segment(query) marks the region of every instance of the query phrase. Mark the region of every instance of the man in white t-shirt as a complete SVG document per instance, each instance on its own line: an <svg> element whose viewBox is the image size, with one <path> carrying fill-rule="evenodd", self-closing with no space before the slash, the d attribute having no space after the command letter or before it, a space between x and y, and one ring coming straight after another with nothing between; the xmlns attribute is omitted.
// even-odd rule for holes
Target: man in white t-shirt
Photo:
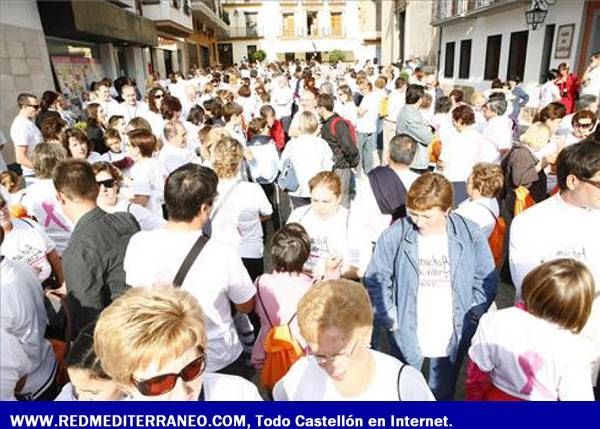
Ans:
<svg viewBox="0 0 600 429"><path fill-rule="evenodd" d="M277 79L275 84L271 92L271 103L276 113L276 117L281 120L285 132L287 132L290 126L292 113L292 107L294 95L292 90L289 85L287 77L281 74Z"/></svg>
<svg viewBox="0 0 600 429"><path fill-rule="evenodd" d="M96 92L97 98L97 102L103 107L106 117L109 118L114 115L119 115L121 110L120 105L117 101L112 98L110 90L112 86L109 80L103 80L98 82Z"/></svg>
<svg viewBox="0 0 600 429"><path fill-rule="evenodd" d="M514 218L510 229L509 252L510 270L516 290L516 301L521 301L521 287L524 277L534 268L544 262L559 258L574 258L587 265L593 275L596 285L600 284L600 241L597 236L600 229L600 145L592 140L565 147L557 158L557 175L560 192L552 197L533 206ZM592 310L592 314L581 334L592 339L600 348L600 298L596 298Z"/></svg>
<svg viewBox="0 0 600 429"><path fill-rule="evenodd" d="M44 305L42 288L38 280L29 267L23 263L11 260L0 254L0 276L2 280L0 284L0 329L2 340L2 351L0 379L0 400L53 400L60 390L55 382L58 366L51 345L44 337L48 319ZM4 240L4 232L0 228L0 246Z"/></svg>
<svg viewBox="0 0 600 429"><path fill-rule="evenodd" d="M358 145L361 161L358 167L366 174L373 169L378 162L374 158L374 153L376 149L377 130L379 117L379 104L381 97L378 92L373 91L371 82L365 80L359 81L359 87L364 96L358 108L358 115L356 128L358 140Z"/></svg>
<svg viewBox="0 0 600 429"><path fill-rule="evenodd" d="M209 218L213 202L217 195L217 176L211 169L194 164L188 164L181 167L170 175L165 185L165 201L169 217L167 224L162 228L151 231L143 231L133 236L128 246L124 261L127 284L136 287L150 287L163 284L171 284L188 253L202 234L202 230ZM248 313L253 309L255 289L235 247L228 243L211 238L193 263L181 286L199 301L205 313L208 340L207 371L251 376L249 368L245 366L242 357L242 347L231 316L231 302L239 312Z"/></svg>
<svg viewBox="0 0 600 429"><path fill-rule="evenodd" d="M39 112L40 104L36 96L28 93L21 93L16 100L20 110L13 121L10 130L10 136L15 148L16 162L21 165L26 182L29 182L34 176L33 165L31 159L32 153L35 146L43 141L42 135L39 129L35 125L34 121Z"/></svg>
<svg viewBox="0 0 600 429"><path fill-rule="evenodd" d="M600 51L593 54L590 59L590 64L584 73L582 79L583 83L583 87L581 93L586 94L593 95L600 98Z"/></svg>
<svg viewBox="0 0 600 429"><path fill-rule="evenodd" d="M187 131L184 125L179 121L166 121L163 132L165 144L159 153L158 158L169 174L181 166L196 159L195 155L188 149L187 140Z"/></svg>
<svg viewBox="0 0 600 429"><path fill-rule="evenodd" d="M505 113L507 109L507 100L499 97L493 96L493 98L484 105L483 112L487 122L482 134L487 140L493 144L497 152L495 159L490 161L499 164L503 156L509 152L512 146L512 121Z"/></svg>
<svg viewBox="0 0 600 429"><path fill-rule="evenodd" d="M139 117L143 117L148 110L148 105L144 102L137 100L135 86L131 84L126 84L122 87L121 94L124 101L120 103L117 112L124 118L126 125L134 118Z"/></svg>

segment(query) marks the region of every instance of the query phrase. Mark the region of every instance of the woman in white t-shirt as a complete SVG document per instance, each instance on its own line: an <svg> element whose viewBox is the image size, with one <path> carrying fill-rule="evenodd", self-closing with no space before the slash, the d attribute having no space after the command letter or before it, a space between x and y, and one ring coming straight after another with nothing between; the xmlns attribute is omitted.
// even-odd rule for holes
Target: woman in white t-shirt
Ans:
<svg viewBox="0 0 600 429"><path fill-rule="evenodd" d="M102 160L102 156L98 153L91 150L92 145L87 135L77 128L70 128L65 131L63 138L63 146L67 152L68 156L75 159L84 159L91 163Z"/></svg>
<svg viewBox="0 0 600 429"><path fill-rule="evenodd" d="M301 334L307 342L309 351L308 356L300 358L274 387L273 398L279 401L428 401L435 400L420 372L393 357L370 349L373 321L373 314L370 299L362 284L345 280L321 281L308 290L299 303L297 316Z"/></svg>
<svg viewBox="0 0 600 429"><path fill-rule="evenodd" d="M577 334L582 330L590 316L595 292L593 277L588 268L581 262L565 258L546 262L531 271L524 279L522 293L524 304L486 314L482 317L469 349L470 363L468 369L466 398L473 400L590 401L594 399L592 388L592 364L600 358L587 340Z"/></svg>
<svg viewBox="0 0 600 429"><path fill-rule="evenodd" d="M238 244L239 252L245 267L253 280L264 272L263 255L264 251L262 221L268 220L274 211L263 190L259 184L239 180L239 172L243 158L243 148L237 140L230 137L226 137L217 142L212 149L212 167L219 179L217 191L219 196L214 204L211 218L213 235Z"/></svg>
<svg viewBox="0 0 600 429"><path fill-rule="evenodd" d="M102 312L94 330L94 349L102 363L102 368L133 400L240 401L258 401L262 400L255 386L250 382L240 377L215 373L204 373L206 365L207 335L205 325L205 316L197 300L189 293L181 289L136 287L130 289ZM148 327L153 327L153 335L148 335Z"/></svg>
<svg viewBox="0 0 600 429"><path fill-rule="evenodd" d="M98 206L108 213L123 212L129 213L135 217L140 226L141 230L152 230L164 226L166 220L161 216L154 213L140 205L130 201L125 197L120 194L123 182L123 178L119 170L112 164L103 160L92 165L100 190L97 199Z"/></svg>
<svg viewBox="0 0 600 429"><path fill-rule="evenodd" d="M64 213L61 205L57 199L57 193L52 180L52 172L59 163L67 158L67 154L63 147L57 144L47 143L40 143L35 147L32 157L32 162L37 180L26 188L21 203L27 210L29 215L35 217L44 231L56 246L57 254L62 255L69 242L73 226L71 222Z"/></svg>
<svg viewBox="0 0 600 429"><path fill-rule="evenodd" d="M157 149L158 142L155 136L148 130L140 129L129 133L129 147L130 155L136 162L131 169L132 188L131 192L133 196L132 201L146 208L158 216L163 216L162 206L164 202L164 186L168 173L158 159L153 156Z"/></svg>
<svg viewBox="0 0 600 429"><path fill-rule="evenodd" d="M337 90L337 96L339 101L336 105L335 111L343 118L349 121L356 127L358 115L357 111L358 109L354 101L352 91L348 85L341 85Z"/></svg>
<svg viewBox="0 0 600 429"><path fill-rule="evenodd" d="M95 325L95 321L83 328L71 346L67 357L65 363L70 382L63 387L60 393L55 399L55 401L115 401L125 399L125 394L121 389L103 370L101 364L94 351L93 346L93 336Z"/></svg>
<svg viewBox="0 0 600 429"><path fill-rule="evenodd" d="M295 222L301 224L307 231L311 241L311 254L305 266L306 272L311 273L316 280L324 277L326 270L330 271L334 268L339 271L340 275L355 278L360 252L350 248L350 234L348 228L349 213L347 209L341 206L341 183L339 178L335 173L328 171L323 171L314 176L308 183L311 197L311 205L297 208L290 214L287 223Z"/></svg>
<svg viewBox="0 0 600 429"><path fill-rule="evenodd" d="M143 117L150 125L152 129L152 133L158 138L161 138L164 125L164 120L161 112L161 108L165 92L163 88L159 87L154 87L148 93L148 110L144 112Z"/></svg>
<svg viewBox="0 0 600 429"><path fill-rule="evenodd" d="M455 192L455 203L459 203L463 201L467 198L466 191L466 181L476 163L492 161L496 156L497 152L493 145L484 138L475 128L475 117L472 107L465 105L459 105L452 112L453 123L458 133L453 135L445 142L443 142L441 152L437 166L437 171L441 173L453 183Z"/></svg>
<svg viewBox="0 0 600 429"><path fill-rule="evenodd" d="M326 141L316 135L319 129L319 122L315 114L308 111L300 113L299 122L299 126L300 136L289 141L284 150L281 156L280 162L281 170L286 160L290 161L294 170L299 186L297 190L289 192L290 198L293 208L296 208L310 204L310 199L309 180L316 174L322 171L330 171L333 166L333 154L329 145Z"/></svg>
<svg viewBox="0 0 600 429"><path fill-rule="evenodd" d="M501 167L492 163L478 163L473 168L473 170L467 181L467 193L469 198L461 203L455 211L457 213L466 218L471 220L479 225L485 237L489 237L492 233L499 215L499 207L497 197L503 188L504 180L504 174Z"/></svg>
<svg viewBox="0 0 600 429"><path fill-rule="evenodd" d="M559 101L561 97L559 88L555 83L559 73L555 70L550 70L548 73L547 80L540 88L538 109L540 110L546 107L550 103Z"/></svg>
<svg viewBox="0 0 600 429"><path fill-rule="evenodd" d="M31 268L43 285L54 288L62 285L64 279L61 260L54 244L38 224L33 219L10 219L8 196L1 192L0 199L0 227L4 230L5 238L1 248L3 255L26 264Z"/></svg>

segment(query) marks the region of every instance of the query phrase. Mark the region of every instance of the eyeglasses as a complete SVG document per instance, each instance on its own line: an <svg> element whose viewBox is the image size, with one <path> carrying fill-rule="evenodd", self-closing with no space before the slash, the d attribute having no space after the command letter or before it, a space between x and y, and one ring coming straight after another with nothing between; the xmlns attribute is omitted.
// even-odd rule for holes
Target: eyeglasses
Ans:
<svg viewBox="0 0 600 429"><path fill-rule="evenodd" d="M170 392L175 386L179 377L185 382L190 382L197 378L204 372L205 366L205 357L203 353L200 356L188 364L177 374L173 373L160 375L143 381L137 381L132 376L132 381L134 385L141 394L145 396L158 396Z"/></svg>
<svg viewBox="0 0 600 429"><path fill-rule="evenodd" d="M591 185L599 189L600 189L600 181L595 181L590 179L582 178L578 178L579 180L583 182Z"/></svg>
<svg viewBox="0 0 600 429"><path fill-rule="evenodd" d="M108 189L113 188L115 184L115 179L106 179L108 180L98 181L97 180L97 184L103 186Z"/></svg>
<svg viewBox="0 0 600 429"><path fill-rule="evenodd" d="M314 359L318 365L324 365L330 362L333 362L342 358L345 359L349 359L354 353L358 345L359 341L358 339L352 348L349 352L342 352L331 356L327 356L310 353L309 352L308 356Z"/></svg>

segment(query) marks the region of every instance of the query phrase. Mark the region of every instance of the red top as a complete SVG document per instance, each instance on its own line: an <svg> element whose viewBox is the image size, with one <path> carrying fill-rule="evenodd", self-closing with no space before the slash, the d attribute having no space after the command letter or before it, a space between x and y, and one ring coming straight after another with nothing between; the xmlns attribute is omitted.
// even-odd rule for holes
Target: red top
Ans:
<svg viewBox="0 0 600 429"><path fill-rule="evenodd" d="M578 97L579 83L576 75L572 74L569 74L566 81L561 81L560 77L555 82L559 89L561 97L560 101L566 108L568 114L573 113L575 105L575 102Z"/></svg>
<svg viewBox="0 0 600 429"><path fill-rule="evenodd" d="M274 141L277 148L280 152L284 149L285 145L285 136L283 126L280 120L276 119L271 127L270 136Z"/></svg>

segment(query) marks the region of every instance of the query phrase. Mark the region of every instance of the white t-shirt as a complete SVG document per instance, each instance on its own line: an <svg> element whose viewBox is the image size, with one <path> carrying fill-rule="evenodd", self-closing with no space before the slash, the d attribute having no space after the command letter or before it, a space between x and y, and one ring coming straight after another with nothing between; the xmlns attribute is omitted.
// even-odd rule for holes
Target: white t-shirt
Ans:
<svg viewBox="0 0 600 429"><path fill-rule="evenodd" d="M548 81L542 85L540 89L539 104L539 110L545 107L552 102L560 100L560 93L559 89L556 84L552 81Z"/></svg>
<svg viewBox="0 0 600 429"><path fill-rule="evenodd" d="M11 259L22 262L28 265L41 282L45 281L52 273L52 268L47 258L47 254L55 248L54 244L38 224L32 220L12 219L12 230L5 237L1 247L2 254Z"/></svg>
<svg viewBox="0 0 600 429"><path fill-rule="evenodd" d="M218 210L217 216L212 219L212 226L213 236L238 245L240 257L245 258L263 258L263 231L260 216L267 216L272 214L273 208L259 184L248 182L239 182L235 179L220 179L217 187L219 196L214 205L212 210Z"/></svg>
<svg viewBox="0 0 600 429"><path fill-rule="evenodd" d="M271 103L276 113L276 117L280 119L284 117L292 116L291 115L293 99L293 93L292 89L286 86L282 88L278 86L274 87L271 93Z"/></svg>
<svg viewBox="0 0 600 429"><path fill-rule="evenodd" d="M493 144L496 149L496 158L492 162L500 165L501 157L499 150L509 150L512 146L512 120L505 116L496 116L488 120L482 134L484 138Z"/></svg>
<svg viewBox="0 0 600 429"><path fill-rule="evenodd" d="M21 394L30 394L35 395L41 393L52 383L57 370L57 365L54 353L50 344L44 337L48 319L44 305L42 288L37 278L28 266L20 262L10 260L5 257L0 264L1 271L0 296L0 327L3 337L5 331L17 338L30 363L27 373L20 376L28 375ZM2 360L13 360L21 354L19 350L11 348L7 349L2 348Z"/></svg>
<svg viewBox="0 0 600 429"><path fill-rule="evenodd" d="M25 193L21 202L26 208L29 215L35 216L42 228L55 245L57 251L61 256L68 245L73 228L72 222L66 216L63 211L61 206L56 197L56 191L51 179L41 179L26 188Z"/></svg>
<svg viewBox="0 0 600 429"><path fill-rule="evenodd" d="M168 174L169 174L181 166L187 163L192 162L197 158L188 148L182 148L176 147L169 143L166 143L159 152L158 159L162 164Z"/></svg>
<svg viewBox="0 0 600 429"><path fill-rule="evenodd" d="M378 92L372 91L364 96L360 104L359 109L365 109L366 111L362 116L358 116L356 124L356 131L362 133L375 133L377 130L377 125L379 117L379 103L382 97Z"/></svg>
<svg viewBox="0 0 600 429"><path fill-rule="evenodd" d="M600 210L580 208L566 203L559 194L533 206L515 218L511 224L510 239L510 264L512 278L516 288L516 298L520 300L521 283L526 274L541 263L558 258L573 258L585 263L592 272L596 283L600 285L600 240L595 232L600 231Z"/></svg>
<svg viewBox="0 0 600 429"><path fill-rule="evenodd" d="M592 71L588 73L588 77L589 81L586 84L582 89L581 93L584 95L588 94L593 95L600 98L600 66L596 66Z"/></svg>
<svg viewBox="0 0 600 429"><path fill-rule="evenodd" d="M422 355L426 357L441 357L448 356L447 349L453 334L453 305L448 240L446 233L438 235L418 236L419 272L419 285L417 295L417 335Z"/></svg>
<svg viewBox="0 0 600 429"><path fill-rule="evenodd" d="M593 400L591 365L592 356L589 341L557 325L536 317L521 309L513 307L485 314L481 318L477 331L472 340L469 357L483 372L489 372L492 383L499 389L513 396L532 401L568 401Z"/></svg>
<svg viewBox="0 0 600 429"><path fill-rule="evenodd" d="M358 116L357 107L353 101L351 101L344 103L336 103L334 111L340 116L345 119L349 121L356 127Z"/></svg>
<svg viewBox="0 0 600 429"><path fill-rule="evenodd" d="M11 139L15 147L26 147L26 152L27 158L31 160L33 150L37 144L43 142L43 137L40 131L32 120L27 119L21 115L17 115L13 121L10 130ZM22 166L23 174L25 176L32 176L35 174L33 170L25 166Z"/></svg>
<svg viewBox="0 0 600 429"><path fill-rule="evenodd" d="M220 370L235 361L242 352L242 347L235 329L231 313L230 302L241 304L250 300L255 295L255 289L235 247L213 237L206 245L187 274L182 288L192 294L200 302L206 317L206 327L208 340L207 363L207 371L212 372ZM126 274L126 283L132 286L151 287L157 285L171 284L184 259L200 235L201 231L175 231L162 228L151 231L141 231L132 236L127 248L124 260L124 267Z"/></svg>
<svg viewBox="0 0 600 429"><path fill-rule="evenodd" d="M311 357L303 357L292 366L289 371L274 387L273 396L276 401L400 401L431 401L435 400L422 374L413 367L405 366L398 381L398 374L404 364L392 356L373 350L368 350L375 361L375 372L368 388L358 396L352 397L343 396L337 389L334 383L324 370Z"/></svg>
<svg viewBox="0 0 600 429"><path fill-rule="evenodd" d="M392 215L386 214L382 214L379 207L368 178L364 177L358 184L358 190L356 196L351 205L349 223L351 232L354 230L353 239L361 243L356 245L360 247L361 256L359 268L365 271L371 257L373 246L377 241L382 232L390 226L392 219ZM407 193L410 188L419 175L409 170L396 172L405 187Z"/></svg>
<svg viewBox="0 0 600 429"><path fill-rule="evenodd" d="M167 221L162 217L150 211L146 208L138 204L131 202L125 198L119 198L115 206L102 206L101 208L108 213L125 212L132 214L138 222L142 231L158 229L164 226Z"/></svg>
<svg viewBox="0 0 600 429"><path fill-rule="evenodd" d="M0 400L5 401L12 401L16 400L14 391L19 379L29 374L32 368L32 363L25 352L23 346L15 336L1 329L0 334L0 350L7 351L2 353L2 359L0 359Z"/></svg>
<svg viewBox="0 0 600 429"><path fill-rule="evenodd" d="M143 117L149 109L147 104L145 102L137 101L135 106L132 106L125 102L120 103L117 110L118 114L124 117L125 124L127 124L134 118L139 117Z"/></svg>
<svg viewBox="0 0 600 429"><path fill-rule="evenodd" d="M497 155L497 150L493 148L491 143L482 137L482 135L473 128L471 128L454 135L446 142L442 146L440 159L445 163L442 174L452 182L465 182L472 171L474 165L479 162L493 162Z"/></svg>
<svg viewBox="0 0 600 429"><path fill-rule="evenodd" d="M291 139L286 145L284 150L281 155L280 168L281 169L285 160L289 159L292 163L299 186L297 190L289 193L290 195L300 197L310 197L310 192L308 183L313 176L322 171L331 171L333 164L333 154L329 145L326 141L317 136L306 135L302 135L298 137Z"/></svg>
<svg viewBox="0 0 600 429"><path fill-rule="evenodd" d="M202 383L202 388L204 392L204 400L209 401L261 401L263 400L254 384L247 380L239 376L210 373L204 373Z"/></svg>
<svg viewBox="0 0 600 429"><path fill-rule="evenodd" d="M312 273L313 278L319 278L325 274L325 265L326 261L329 256L339 256L343 258L342 267L358 266L359 260L359 253L357 249L350 248L349 235L349 214L347 209L340 207L335 215L325 221L319 218L310 205L295 209L289 216L287 223L297 222L304 226L310 238L311 244L311 251L310 256L304 267L307 272Z"/></svg>
<svg viewBox="0 0 600 429"><path fill-rule="evenodd" d="M154 158L145 158L136 162L131 169L131 177L133 182L131 187L133 195L139 195L148 196L149 198L146 208L157 215L162 216L162 205L164 202L164 189L165 181L168 176L168 173L160 161Z"/></svg>
<svg viewBox="0 0 600 429"><path fill-rule="evenodd" d="M157 138L162 139L165 120L163 118L159 113L154 112L150 110L148 110L141 116L148 121L151 127L153 133Z"/></svg>
<svg viewBox="0 0 600 429"><path fill-rule="evenodd" d="M470 199L470 198L462 202L457 208L455 212L468 219L469 219L478 224L481 229L484 236L489 237L492 233L495 227L496 221L499 215L499 208L497 200L494 198L487 198L483 197L475 200Z"/></svg>

